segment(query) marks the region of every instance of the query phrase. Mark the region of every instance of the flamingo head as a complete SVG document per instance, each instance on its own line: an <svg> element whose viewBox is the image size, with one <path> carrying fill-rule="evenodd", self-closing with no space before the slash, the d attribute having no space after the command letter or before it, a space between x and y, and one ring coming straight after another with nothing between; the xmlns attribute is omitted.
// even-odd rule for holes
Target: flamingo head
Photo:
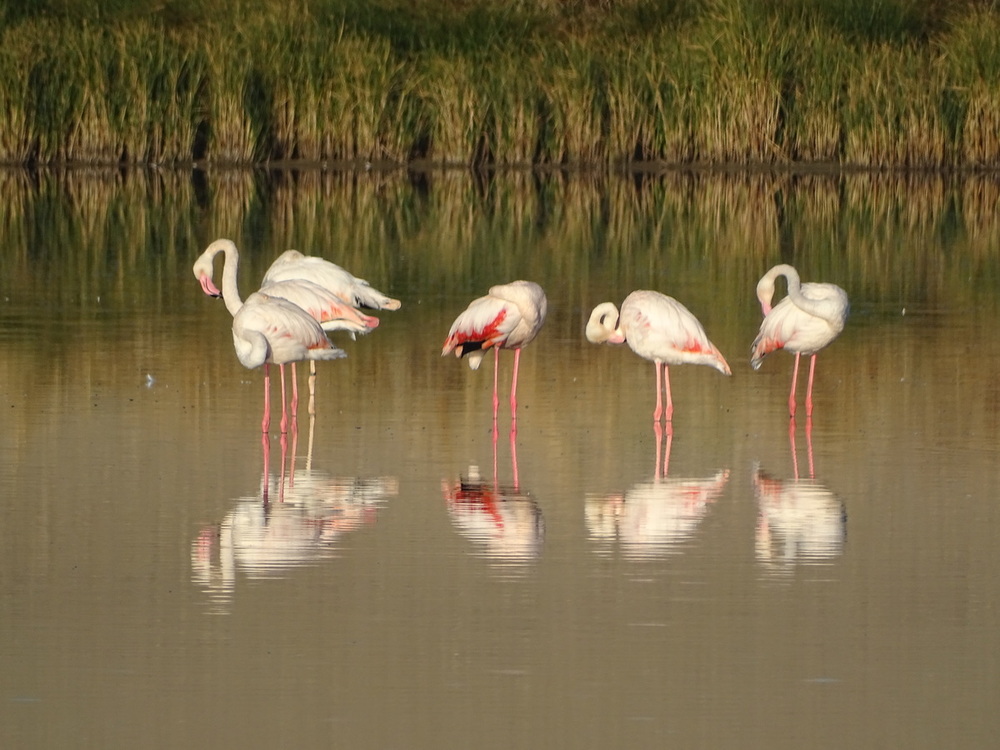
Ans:
<svg viewBox="0 0 1000 750"><path fill-rule="evenodd" d="M619 327L619 312L616 306L610 302L605 302L594 308L586 327L586 336L589 342L597 344L608 342L607 343L619 344L625 342L625 336Z"/></svg>
<svg viewBox="0 0 1000 750"><path fill-rule="evenodd" d="M200 256L194 264L192 269L195 277L199 282L205 294L212 297L220 297L221 293L214 283L213 278L214 269L213 264L214 257L216 253L214 247L210 247L207 251Z"/></svg>
<svg viewBox="0 0 1000 750"><path fill-rule="evenodd" d="M774 279L767 275L759 281L756 290L756 294L761 307L763 316L767 316L770 312L772 308L771 302L775 291Z"/></svg>

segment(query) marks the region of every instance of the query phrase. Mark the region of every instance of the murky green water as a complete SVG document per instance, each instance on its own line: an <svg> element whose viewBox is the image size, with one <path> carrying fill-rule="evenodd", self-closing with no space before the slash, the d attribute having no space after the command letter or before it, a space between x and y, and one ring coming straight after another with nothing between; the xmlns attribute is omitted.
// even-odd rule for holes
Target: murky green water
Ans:
<svg viewBox="0 0 1000 750"><path fill-rule="evenodd" d="M460 172L426 176L220 173L0 175L0 739L9 747L341 746L346 747L985 747L1000 730L1000 553L997 546L1000 402L994 371L999 352L1000 225L998 180L704 174L609 180L516 174L480 181ZM223 303L202 296L189 265L219 235L232 237L244 252L243 291L289 246L336 260L404 302L370 337L339 341L350 357L319 366L316 420L301 412L295 433L260 439L261 374L238 365ZM818 358L815 417L790 433L785 406L792 357L776 353L754 374L746 360L760 318L753 287L765 269L779 260L796 264L805 279L837 282L851 294L853 314L843 335ZM658 436L652 427L653 367L626 349L589 346L581 331L592 306L652 287L679 298L696 314L734 369L731 379L705 367L673 367L674 431ZM504 398L497 440L491 431L492 360L476 373L439 351L453 317L490 285L516 278L537 280L549 294L550 320L522 357L518 430L512 442ZM512 358L501 357L503 395Z"/></svg>

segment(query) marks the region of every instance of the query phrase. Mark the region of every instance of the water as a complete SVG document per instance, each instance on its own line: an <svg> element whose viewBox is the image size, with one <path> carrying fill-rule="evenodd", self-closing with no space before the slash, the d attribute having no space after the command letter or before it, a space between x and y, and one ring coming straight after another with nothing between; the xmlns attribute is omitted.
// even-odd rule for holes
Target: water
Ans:
<svg viewBox="0 0 1000 750"><path fill-rule="evenodd" d="M7 747L124 746L567 747L706 747L988 746L1000 728L1000 586L997 581L998 392L994 384L1000 271L994 182L767 176L667 176L642 183L514 176L483 185L450 172L421 183L396 176L249 175L223 172L194 185L183 175L6 177L0 261L0 505L0 736ZM246 291L280 249L324 252L404 302L370 337L341 343L349 358L319 365L315 419L301 407L294 433L260 439L261 375L237 364L223 303L203 297L189 267L208 241L225 234L244 248ZM768 264L793 261L806 279L839 282L853 297L846 332L818 359L815 416L790 428L785 411L792 357L777 352L754 374L746 360L759 319L752 287ZM625 348L589 346L581 333L591 306L652 287L678 297L697 315L733 367L732 379L702 366L671 370L676 413L671 434L652 429L653 368ZM549 292L550 321L522 358L517 431L512 441L506 399L512 358L502 357L499 435L491 430L492 357L476 372L438 353L452 318L491 282L533 278Z"/></svg>

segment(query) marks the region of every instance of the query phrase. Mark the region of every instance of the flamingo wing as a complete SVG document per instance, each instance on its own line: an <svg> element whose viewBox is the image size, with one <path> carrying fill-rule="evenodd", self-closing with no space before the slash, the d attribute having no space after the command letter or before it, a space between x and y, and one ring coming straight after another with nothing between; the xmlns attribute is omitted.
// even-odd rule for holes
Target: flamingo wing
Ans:
<svg viewBox="0 0 1000 750"><path fill-rule="evenodd" d="M774 351L784 348L793 353L812 354L829 344L843 329L847 313L846 294L836 286L825 284L806 284L802 286L802 295L824 303L830 314L829 318L812 314L798 307L790 297L785 297L768 314L762 322L758 334L751 347L751 365L758 370L764 358ZM833 287L840 294L831 294L823 287Z"/></svg>
<svg viewBox="0 0 1000 750"><path fill-rule="evenodd" d="M319 323L324 330L347 330L353 333L367 333L379 325L378 319L363 314L321 286L304 279L296 279L269 283L260 290L269 296L282 298L301 308Z"/></svg>
<svg viewBox="0 0 1000 750"><path fill-rule="evenodd" d="M238 356L244 365L249 367L260 366L265 360L279 365L306 359L334 359L346 356L343 351L333 346L318 323L299 307L283 299L256 292L248 298L233 320L233 334ZM266 341L267 349L265 358L253 364L247 364L246 359L252 357L254 361L260 358L260 336Z"/></svg>
<svg viewBox="0 0 1000 750"><path fill-rule="evenodd" d="M323 258L304 255L298 251L290 250L278 257L265 274L263 284L295 279L306 279L323 287L352 305L377 309L395 310L402 306L400 302L389 297L373 287L364 279L356 277L345 269Z"/></svg>
<svg viewBox="0 0 1000 750"><path fill-rule="evenodd" d="M470 360L470 366L476 369L484 351L495 346L504 346L511 331L516 328L522 317L516 304L491 296L475 299L458 317L452 325L442 351L443 356L454 351L456 357L460 358L471 352L479 352L478 360Z"/></svg>
<svg viewBox="0 0 1000 750"><path fill-rule="evenodd" d="M694 315L677 300L657 292L644 290L631 293L622 304L620 326L632 350L647 359L664 362L669 365L689 363L710 365L729 375L729 368L721 354L708 338L703 327Z"/></svg>

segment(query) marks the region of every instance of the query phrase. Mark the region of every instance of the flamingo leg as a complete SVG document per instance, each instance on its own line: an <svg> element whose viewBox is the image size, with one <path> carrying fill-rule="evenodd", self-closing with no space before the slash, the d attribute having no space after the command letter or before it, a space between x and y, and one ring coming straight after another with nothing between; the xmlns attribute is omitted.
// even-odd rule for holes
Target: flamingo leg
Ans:
<svg viewBox="0 0 1000 750"><path fill-rule="evenodd" d="M673 434L672 422L668 421L665 426L666 438L666 444L664 448L663 461L663 476L666 477L669 473L669 465L672 446Z"/></svg>
<svg viewBox="0 0 1000 750"><path fill-rule="evenodd" d="M810 417L807 417L805 432L806 436L810 479L815 479L812 439L812 422Z"/></svg>
<svg viewBox="0 0 1000 750"><path fill-rule="evenodd" d="M800 359L800 353L796 353L795 356L793 375L788 403L790 417L794 418L796 411L796 400L795 400L797 381Z"/></svg>
<svg viewBox="0 0 1000 750"><path fill-rule="evenodd" d="M492 438L493 479L493 485L495 491L498 487L498 432L496 423L496 419L494 419L494 428Z"/></svg>
<svg viewBox="0 0 1000 750"><path fill-rule="evenodd" d="M670 457L672 445L673 433L672 422L668 421L665 426L666 438L666 447L663 449L663 441L664 429L659 422L654 423L654 432L656 440L654 476L657 480L668 475ZM661 448L663 451L661 455Z"/></svg>
<svg viewBox="0 0 1000 750"><path fill-rule="evenodd" d="M519 492L520 490L518 465L516 443L516 427L512 427L510 434L510 445L513 477L515 492Z"/></svg>
<svg viewBox="0 0 1000 750"><path fill-rule="evenodd" d="M288 442L287 434L283 432L280 436L279 443L281 447L281 464L279 472L279 494L278 499L279 503L284 501L283 497L284 493L286 478L285 474L286 470L286 462Z"/></svg>
<svg viewBox="0 0 1000 750"><path fill-rule="evenodd" d="M288 421L288 415L286 409L286 387L285 382L284 367L283 365L279 365L281 388L282 410L282 415L280 425L281 434L287 433Z"/></svg>
<svg viewBox="0 0 1000 750"><path fill-rule="evenodd" d="M294 487L294 478L297 447L298 432L297 427L297 422L293 420L292 429L291 451L289 465L289 487Z"/></svg>
<svg viewBox="0 0 1000 750"><path fill-rule="evenodd" d="M269 364L265 362L264 367L264 411L261 425L262 433L268 433L270 422L270 385Z"/></svg>
<svg viewBox="0 0 1000 750"><path fill-rule="evenodd" d="M311 416L315 415L315 395L316 373L316 364L314 360L310 360L310 373L308 381L309 393L308 414Z"/></svg>
<svg viewBox="0 0 1000 750"><path fill-rule="evenodd" d="M519 363L521 348L514 349L514 366L511 386L510 403L512 421L516 424L516 411L517 407L516 392L518 379Z"/></svg>
<svg viewBox="0 0 1000 750"><path fill-rule="evenodd" d="M664 383L666 399L665 419L669 426L672 420L673 405L669 374L669 368L665 363L663 367L664 379Z"/></svg>
<svg viewBox="0 0 1000 750"><path fill-rule="evenodd" d="M811 417L813 409L812 394L816 361L817 354L813 354L810 359L810 364L807 388L806 403L806 412L807 418Z"/></svg>
<svg viewBox="0 0 1000 750"><path fill-rule="evenodd" d="M296 363L291 363L292 383L291 417L291 422L294 430L296 425L298 401L297 376Z"/></svg>
<svg viewBox="0 0 1000 750"><path fill-rule="evenodd" d="M265 430L262 434L263 466L262 500L265 507L268 503L269 481L270 446L269 435Z"/></svg>
<svg viewBox="0 0 1000 750"><path fill-rule="evenodd" d="M793 465L794 479L799 480L799 474L796 444L796 422L794 416L791 416L789 423L789 429L788 433L789 437L789 442Z"/></svg>
<svg viewBox="0 0 1000 750"><path fill-rule="evenodd" d="M654 422L658 423L663 412L662 403L662 384L661 363L658 361L654 361L654 366L656 373L656 392L657 396L655 409L653 415Z"/></svg>
<svg viewBox="0 0 1000 750"><path fill-rule="evenodd" d="M497 422L499 402L498 389L499 354L499 347L494 347L495 360L493 392L493 414L494 428Z"/></svg>

